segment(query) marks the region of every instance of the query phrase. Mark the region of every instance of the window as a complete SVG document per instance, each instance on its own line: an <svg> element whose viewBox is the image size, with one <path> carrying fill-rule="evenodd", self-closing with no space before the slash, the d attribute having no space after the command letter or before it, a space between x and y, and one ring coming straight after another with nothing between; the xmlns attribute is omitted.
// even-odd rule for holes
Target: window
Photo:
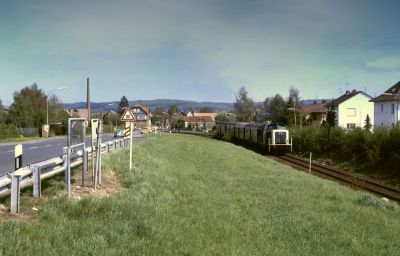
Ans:
<svg viewBox="0 0 400 256"><path fill-rule="evenodd" d="M356 116L356 108L347 108L347 116Z"/></svg>
<svg viewBox="0 0 400 256"><path fill-rule="evenodd" d="M382 103L381 106L381 112L383 112L384 107Z"/></svg>
<svg viewBox="0 0 400 256"><path fill-rule="evenodd" d="M354 123L347 123L347 129L351 129L349 130L354 129L356 128L356 124Z"/></svg>
<svg viewBox="0 0 400 256"><path fill-rule="evenodd" d="M393 104L391 104L391 113L394 114L395 112L395 105Z"/></svg>

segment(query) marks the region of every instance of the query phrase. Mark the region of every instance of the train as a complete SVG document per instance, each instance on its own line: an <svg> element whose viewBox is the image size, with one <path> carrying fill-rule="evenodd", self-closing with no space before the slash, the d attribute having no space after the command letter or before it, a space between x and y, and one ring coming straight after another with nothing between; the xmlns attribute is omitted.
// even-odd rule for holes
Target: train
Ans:
<svg viewBox="0 0 400 256"><path fill-rule="evenodd" d="M255 146L263 150L267 149L269 153L280 153L289 151L292 151L293 147L292 139L289 135L289 131L284 125L277 123L257 123L235 122L216 122L216 131L217 137L227 140L232 141L237 141L251 146Z"/></svg>

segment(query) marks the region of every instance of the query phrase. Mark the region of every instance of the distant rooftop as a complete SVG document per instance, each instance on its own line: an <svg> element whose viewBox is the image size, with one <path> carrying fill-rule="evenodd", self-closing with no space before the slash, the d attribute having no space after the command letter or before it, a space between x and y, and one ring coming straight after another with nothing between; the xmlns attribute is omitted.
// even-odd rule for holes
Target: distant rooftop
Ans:
<svg viewBox="0 0 400 256"><path fill-rule="evenodd" d="M400 81L398 82L392 86L382 94L372 99L371 102L376 102L393 101L397 100L396 101L400 100Z"/></svg>

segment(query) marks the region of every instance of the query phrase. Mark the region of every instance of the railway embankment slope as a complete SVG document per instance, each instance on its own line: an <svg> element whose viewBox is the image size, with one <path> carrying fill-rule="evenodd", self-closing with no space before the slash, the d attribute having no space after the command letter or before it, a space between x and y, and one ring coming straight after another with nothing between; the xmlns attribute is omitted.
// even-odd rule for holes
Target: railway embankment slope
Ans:
<svg viewBox="0 0 400 256"><path fill-rule="evenodd" d="M115 171L127 189L107 199L86 198L76 203L63 199L50 200L38 211L35 222L6 221L0 224L0 248L2 255L30 253L40 255L200 255L397 255L400 249L400 209L396 204L388 203L364 192L356 192L347 187L300 172L265 157L229 143L190 135L170 134L152 135L134 145L134 171L128 171L128 151L119 152L107 159L104 168Z"/></svg>

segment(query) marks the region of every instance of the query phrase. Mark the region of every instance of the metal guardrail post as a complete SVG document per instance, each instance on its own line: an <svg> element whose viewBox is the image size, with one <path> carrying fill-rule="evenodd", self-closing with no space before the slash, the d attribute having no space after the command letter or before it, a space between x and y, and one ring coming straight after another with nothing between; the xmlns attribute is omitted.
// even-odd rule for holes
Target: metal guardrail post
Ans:
<svg viewBox="0 0 400 256"><path fill-rule="evenodd" d="M41 198L41 168L38 166L34 166L33 169L33 177L32 175L33 181L33 196L36 198Z"/></svg>
<svg viewBox="0 0 400 256"><path fill-rule="evenodd" d="M11 175L10 173L11 179L11 213L19 213L20 211L20 175L18 175L14 173L12 173Z"/></svg>
<svg viewBox="0 0 400 256"><path fill-rule="evenodd" d="M110 144L107 142L106 146L107 144L107 151L109 154L110 150Z"/></svg>

